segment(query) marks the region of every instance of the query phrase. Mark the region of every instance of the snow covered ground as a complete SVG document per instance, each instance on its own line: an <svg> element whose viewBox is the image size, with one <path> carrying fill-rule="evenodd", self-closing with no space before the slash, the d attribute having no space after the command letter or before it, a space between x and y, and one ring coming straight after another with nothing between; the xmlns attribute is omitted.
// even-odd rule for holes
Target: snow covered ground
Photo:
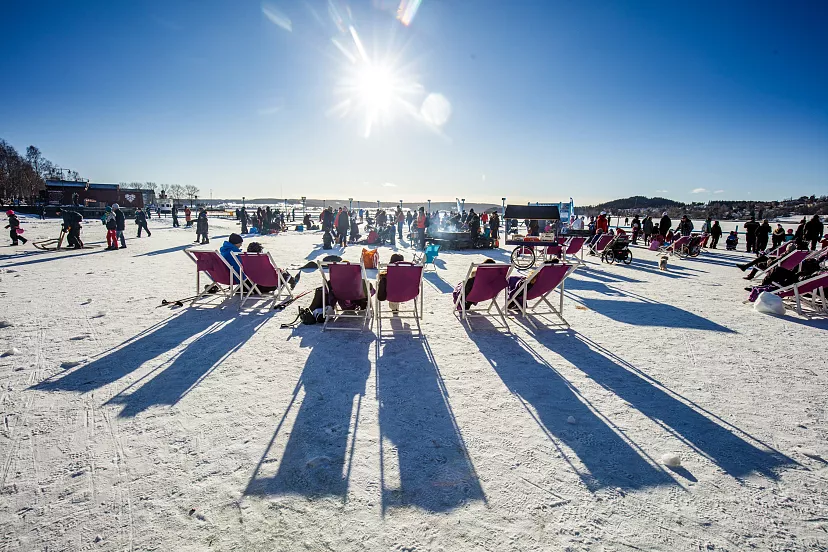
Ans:
<svg viewBox="0 0 828 552"><path fill-rule="evenodd" d="M297 311L238 313L235 302L222 308L156 308L162 300L192 295L195 266L182 252L194 239L193 231L152 220L152 238L134 239L135 227L129 222L127 250L104 251L104 228L90 221L83 239L99 247L80 251L40 252L30 246L0 249L0 321L0 351L14 352L0 359L0 468L0 547L4 550L446 550L828 550L828 430L826 404L825 321L760 315L744 304L744 282L733 265L746 256L720 250L658 270L656 254L636 248L633 266L602 266L593 258L567 282L566 312L571 331L529 331L513 320L511 335L477 320L471 332L452 315L450 291L480 253L444 252L425 285L425 338L399 337L378 342L372 334L322 333L319 326L280 329ZM279 263L298 266L321 256L318 233L259 238ZM58 222L24 219L27 238L57 236ZM211 221L212 247L238 227L230 221ZM306 272L296 291L318 286L319 274ZM343 257L356 261L361 248L350 247ZM671 454L680 457L681 467L664 466ZM504 250L489 253L496 261L508 258Z"/></svg>

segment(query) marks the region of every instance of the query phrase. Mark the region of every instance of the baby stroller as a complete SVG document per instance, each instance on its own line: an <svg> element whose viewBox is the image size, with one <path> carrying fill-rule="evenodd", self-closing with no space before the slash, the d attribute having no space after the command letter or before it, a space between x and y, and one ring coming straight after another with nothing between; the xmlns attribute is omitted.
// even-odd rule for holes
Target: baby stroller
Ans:
<svg viewBox="0 0 828 552"><path fill-rule="evenodd" d="M601 256L601 261L612 265L615 261L622 262L627 265L632 264L633 256L629 248L629 240L626 235L622 236L616 236L604 250Z"/></svg>

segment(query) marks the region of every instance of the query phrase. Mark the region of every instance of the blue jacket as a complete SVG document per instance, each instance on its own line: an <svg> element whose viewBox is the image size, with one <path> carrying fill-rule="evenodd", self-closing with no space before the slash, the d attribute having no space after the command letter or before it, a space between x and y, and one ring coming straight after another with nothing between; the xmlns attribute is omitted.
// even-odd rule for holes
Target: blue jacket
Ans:
<svg viewBox="0 0 828 552"><path fill-rule="evenodd" d="M233 244L226 240L220 248L220 254L236 272L240 272L240 268L236 260L232 255L231 252L240 253L241 249L237 246Z"/></svg>

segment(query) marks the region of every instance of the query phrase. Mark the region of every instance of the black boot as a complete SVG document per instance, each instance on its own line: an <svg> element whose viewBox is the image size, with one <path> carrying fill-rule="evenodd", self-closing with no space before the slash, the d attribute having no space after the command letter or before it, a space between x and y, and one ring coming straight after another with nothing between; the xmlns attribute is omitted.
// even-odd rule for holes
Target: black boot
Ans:
<svg viewBox="0 0 828 552"><path fill-rule="evenodd" d="M746 276L744 278L745 280L749 280L753 279L758 271L756 268L753 268L751 272Z"/></svg>
<svg viewBox="0 0 828 552"><path fill-rule="evenodd" d="M744 272L747 268L747 265L745 264L736 264L736 265L740 270Z"/></svg>

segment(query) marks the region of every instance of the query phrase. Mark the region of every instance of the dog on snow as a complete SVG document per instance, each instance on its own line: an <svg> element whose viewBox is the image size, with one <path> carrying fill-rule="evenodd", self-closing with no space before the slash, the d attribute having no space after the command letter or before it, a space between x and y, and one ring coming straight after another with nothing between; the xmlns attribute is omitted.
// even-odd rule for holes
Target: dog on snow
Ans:
<svg viewBox="0 0 828 552"><path fill-rule="evenodd" d="M668 257L667 255L664 255L660 257L659 262L659 268L661 271L665 271L667 267Z"/></svg>

